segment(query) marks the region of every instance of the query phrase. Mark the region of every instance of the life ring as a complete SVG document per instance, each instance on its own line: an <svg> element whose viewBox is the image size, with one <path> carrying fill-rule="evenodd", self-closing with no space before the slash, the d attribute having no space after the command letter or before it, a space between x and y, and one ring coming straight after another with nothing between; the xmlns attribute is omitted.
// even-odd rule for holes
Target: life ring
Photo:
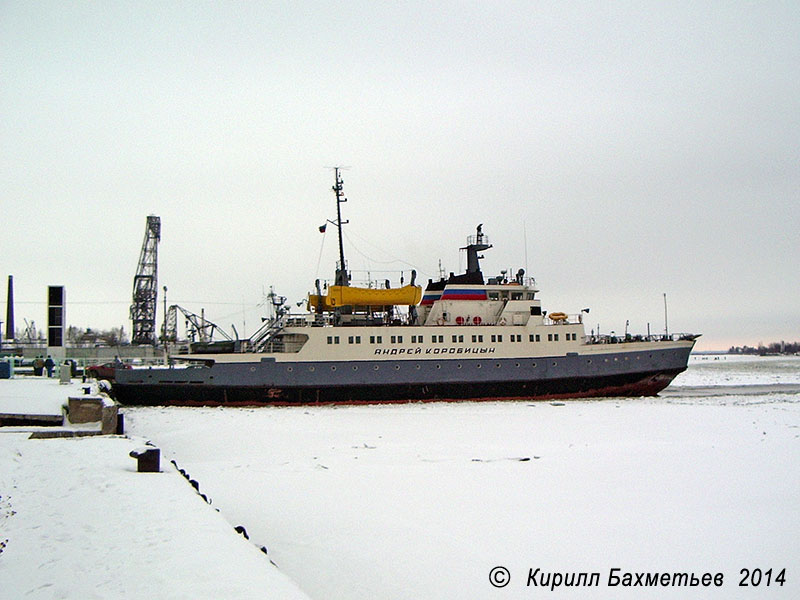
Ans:
<svg viewBox="0 0 800 600"><path fill-rule="evenodd" d="M554 321L563 321L567 319L568 315L562 312L554 312L549 315L550 319Z"/></svg>
<svg viewBox="0 0 800 600"><path fill-rule="evenodd" d="M462 316L457 316L456 319L456 324L459 325L464 325L465 321L464 317Z"/></svg>
<svg viewBox="0 0 800 600"><path fill-rule="evenodd" d="M482 321L481 317L479 316L475 316L472 320L474 325L480 325Z"/></svg>

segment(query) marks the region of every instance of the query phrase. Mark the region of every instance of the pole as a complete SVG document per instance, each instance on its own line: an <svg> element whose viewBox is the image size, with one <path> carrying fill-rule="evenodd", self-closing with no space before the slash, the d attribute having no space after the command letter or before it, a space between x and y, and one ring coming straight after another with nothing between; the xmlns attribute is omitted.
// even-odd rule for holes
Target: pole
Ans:
<svg viewBox="0 0 800 600"><path fill-rule="evenodd" d="M335 167L335 185L333 189L336 195L337 203L337 221L339 250L340 266L336 278L336 285L345 286L349 285L349 283L345 267L345 260L344 256L342 228L343 222L341 216L341 203L346 202L346 198L343 198L343 182L340 176L339 167Z"/></svg>
<svg viewBox="0 0 800 600"><path fill-rule="evenodd" d="M668 322L667 301L667 297L666 293L663 293L664 303L665 332L665 336L669 336L668 329Z"/></svg>
<svg viewBox="0 0 800 600"><path fill-rule="evenodd" d="M164 298L163 302L164 304L164 317L162 332L162 340L166 348L167 342L167 321L168 317L167 308L167 293L168 289L167 286L163 286Z"/></svg>

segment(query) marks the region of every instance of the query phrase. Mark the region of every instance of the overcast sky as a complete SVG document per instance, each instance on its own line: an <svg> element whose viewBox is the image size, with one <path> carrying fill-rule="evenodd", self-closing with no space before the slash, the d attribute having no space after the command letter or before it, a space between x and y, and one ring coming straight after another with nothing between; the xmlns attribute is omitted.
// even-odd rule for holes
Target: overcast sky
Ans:
<svg viewBox="0 0 800 600"><path fill-rule="evenodd" d="M147 214L160 215L158 327L162 319L163 285L169 300L247 335L258 326L269 285L295 303L305 298L316 278L332 278L337 251L333 228L321 235L317 227L335 216L332 165L345 165L345 251L355 278L406 280L413 265L422 281L465 266L461 248L480 222L493 245L482 264L487 275L523 267L536 278L545 310L571 312L590 307L589 329L644 332L664 329L664 292L667 296L670 331L702 332L700 350L800 338L800 4L793 2L319 2L0 2L0 271L4 322L7 275L14 275L17 328L27 320L46 326L46 286L65 285L68 324L92 328L131 327L128 310Z"/></svg>

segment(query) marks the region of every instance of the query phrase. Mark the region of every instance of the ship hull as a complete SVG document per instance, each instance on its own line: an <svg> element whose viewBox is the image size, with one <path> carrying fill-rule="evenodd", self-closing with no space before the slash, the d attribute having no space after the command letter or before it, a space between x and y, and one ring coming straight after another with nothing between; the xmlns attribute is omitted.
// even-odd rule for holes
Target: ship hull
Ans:
<svg viewBox="0 0 800 600"><path fill-rule="evenodd" d="M433 360L281 362L266 358L257 362L217 363L210 367L130 370L119 374L111 392L122 405L237 405L344 404L521 399L525 400L657 395L686 367L692 344L664 349L526 358L460 358Z"/></svg>

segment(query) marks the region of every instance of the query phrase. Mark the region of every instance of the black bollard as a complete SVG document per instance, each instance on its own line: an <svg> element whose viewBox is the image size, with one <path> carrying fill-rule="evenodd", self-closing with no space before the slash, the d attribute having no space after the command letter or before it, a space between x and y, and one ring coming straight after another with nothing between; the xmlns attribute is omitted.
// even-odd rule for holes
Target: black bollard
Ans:
<svg viewBox="0 0 800 600"><path fill-rule="evenodd" d="M130 452L130 456L137 459L138 463L137 468L138 472L160 472L160 450L156 448L143 447Z"/></svg>

